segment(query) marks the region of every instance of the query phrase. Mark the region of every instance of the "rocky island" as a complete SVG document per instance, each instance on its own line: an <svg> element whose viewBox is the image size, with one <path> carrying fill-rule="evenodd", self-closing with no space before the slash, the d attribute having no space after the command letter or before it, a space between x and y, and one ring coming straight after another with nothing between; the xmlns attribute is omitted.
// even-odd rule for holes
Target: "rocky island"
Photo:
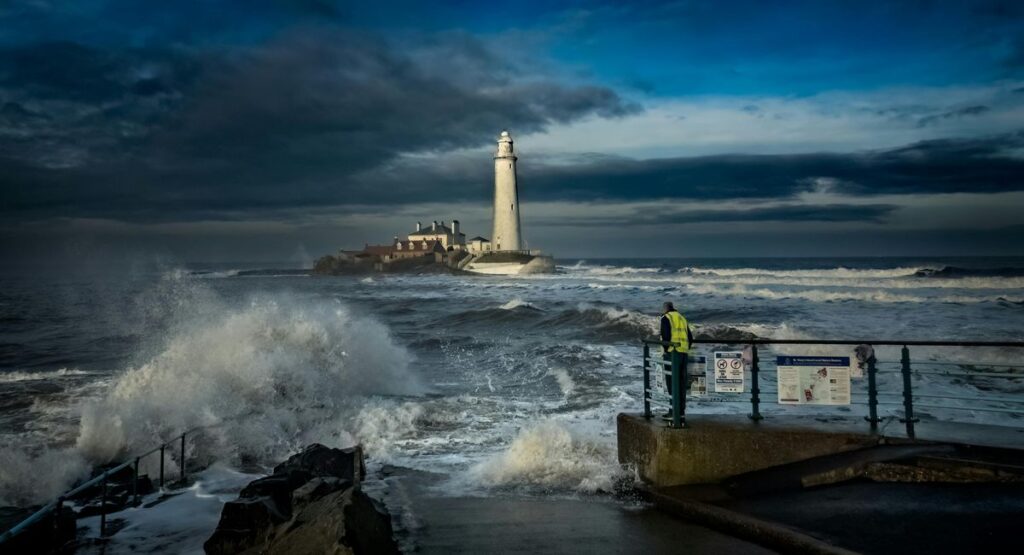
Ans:
<svg viewBox="0 0 1024 555"><path fill-rule="evenodd" d="M498 139L494 160L495 181L492 235L490 239L479 236L467 240L458 220L452 220L449 225L435 220L428 227L417 221L415 229L402 240L396 235L390 244L374 245L366 244L362 250L341 250L336 254L323 257L316 261L313 273L323 275L357 275L375 272L448 273L466 273L501 275L514 275L554 273L555 267L553 258L536 250L525 249L526 242L522 235L516 166L518 158L514 153L512 140L508 131L502 131Z"/></svg>

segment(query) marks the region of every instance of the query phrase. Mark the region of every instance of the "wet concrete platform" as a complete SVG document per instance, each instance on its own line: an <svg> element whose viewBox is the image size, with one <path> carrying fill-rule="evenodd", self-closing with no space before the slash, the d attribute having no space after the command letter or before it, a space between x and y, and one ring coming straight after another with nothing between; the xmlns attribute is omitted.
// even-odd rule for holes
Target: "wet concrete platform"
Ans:
<svg viewBox="0 0 1024 555"><path fill-rule="evenodd" d="M416 539L418 552L431 554L470 553L507 553L678 554L767 554L773 551L704 527L682 521L649 507L627 507L612 501L505 498L423 498L415 501L422 506L422 527Z"/></svg>
<svg viewBox="0 0 1024 555"><path fill-rule="evenodd" d="M1012 427L932 421L916 422L914 439L908 436L905 424L890 417L872 431L864 420L845 417L773 417L757 422L740 415L691 415L688 429L670 429L664 422L620 414L620 451L620 460L634 461L650 486L646 494L660 508L679 517L786 552L815 553L974 553L1019 551L1019 528L1024 519L1024 430Z"/></svg>
<svg viewBox="0 0 1024 555"><path fill-rule="evenodd" d="M786 525L829 543L862 553L892 555L912 553L1004 553L1021 551L1020 528L1024 520L1024 484L955 484L850 482L826 487L783 492L717 503L719 507Z"/></svg>
<svg viewBox="0 0 1024 555"><path fill-rule="evenodd" d="M387 469L386 490L378 492L392 512L403 551L430 554L475 553L519 553L542 554L586 553L595 554L623 554L627 553L717 555L724 553L763 555L775 552L747 541L701 526L679 520L637 499L625 500L603 495L573 497L517 496L509 494L487 497L449 496L444 490L444 477L434 474L395 467Z"/></svg>

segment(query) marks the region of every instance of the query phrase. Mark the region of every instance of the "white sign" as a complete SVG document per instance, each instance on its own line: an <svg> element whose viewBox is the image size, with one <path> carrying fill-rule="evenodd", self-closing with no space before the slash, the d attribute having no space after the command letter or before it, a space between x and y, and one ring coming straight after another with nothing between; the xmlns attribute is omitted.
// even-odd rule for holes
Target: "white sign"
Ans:
<svg viewBox="0 0 1024 555"><path fill-rule="evenodd" d="M655 367L661 369L655 372L655 390L661 392L670 393L667 388L665 376L670 373L670 366L664 364L654 363Z"/></svg>
<svg viewBox="0 0 1024 555"><path fill-rule="evenodd" d="M742 393L744 390L744 375L743 352L714 352L714 367L715 393Z"/></svg>
<svg viewBox="0 0 1024 555"><path fill-rule="evenodd" d="M707 396L707 360L705 356L701 355L690 355L687 359L687 374L690 381L689 394L692 396Z"/></svg>
<svg viewBox="0 0 1024 555"><path fill-rule="evenodd" d="M804 356L777 356L778 404L849 405L851 398L850 373L850 357Z"/></svg>

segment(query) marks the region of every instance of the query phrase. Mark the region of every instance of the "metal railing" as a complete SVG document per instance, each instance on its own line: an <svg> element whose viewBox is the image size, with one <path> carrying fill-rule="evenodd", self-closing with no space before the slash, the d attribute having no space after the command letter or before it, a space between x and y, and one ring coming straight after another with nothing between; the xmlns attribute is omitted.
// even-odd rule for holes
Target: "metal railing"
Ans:
<svg viewBox="0 0 1024 555"><path fill-rule="evenodd" d="M140 461L149 456L159 452L159 480L161 491L165 486L165 452L180 446L178 461L179 469L179 477L178 484L183 485L187 482L186 451L186 437L202 430L210 429L223 425L224 422L215 425L195 427L149 450L106 470L60 495L54 500L39 509L31 515L0 535L0 546L28 529L33 525L50 515L59 516L65 503L79 494L97 485L100 485L100 537L106 537L107 516L109 512L107 507L108 495L108 482L119 473L128 468L132 469L130 506L139 506L139 473Z"/></svg>
<svg viewBox="0 0 1024 555"><path fill-rule="evenodd" d="M749 400L738 397L730 402L749 402L751 406L750 418L756 421L764 418L761 412L761 363L757 346L774 345L817 345L870 346L872 353L865 362L865 375L867 383L867 402L849 403L868 405L865 420L869 422L871 431L875 431L882 419L878 415L878 405L903 405L903 417L899 420L906 425L906 433L909 438L915 438L915 408L963 410L1024 415L1024 398L963 396L914 392L914 375L955 376L973 378L1024 379L1024 355L1019 364L1007 365L982 363L972 364L959 362L921 361L916 370L908 347L918 347L1024 348L1024 342L954 341L800 340L752 339L746 340L709 338L693 340L693 344L716 345L741 345L750 347L749 368L751 383ZM653 366L671 378L670 395L670 426L678 428L685 427L686 389L690 383L685 361L687 355L674 351L662 354L661 358L652 357L652 347L673 347L678 345L656 339L643 340L643 401L645 418L651 418L651 406L654 402L650 371ZM945 400L985 401L1020 405L1020 408L980 407L964 407L940 403ZM874 347L893 346L901 348L899 361L880 361L873 355ZM899 374L899 391L880 391L878 374ZM1022 372L990 372L969 370L971 366L986 368L1002 367L1022 370ZM924 370L919 367L953 366L964 370ZM882 397L898 396L903 399L896 401L878 400ZM879 365L894 365L895 369L880 369ZM926 403L914 403L921 399Z"/></svg>

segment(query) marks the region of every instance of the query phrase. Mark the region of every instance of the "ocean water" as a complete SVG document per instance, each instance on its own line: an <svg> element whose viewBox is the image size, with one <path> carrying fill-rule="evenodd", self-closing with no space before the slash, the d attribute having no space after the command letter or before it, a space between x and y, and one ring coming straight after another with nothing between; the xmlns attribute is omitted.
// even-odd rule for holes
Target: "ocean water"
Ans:
<svg viewBox="0 0 1024 555"><path fill-rule="evenodd" d="M83 265L93 271L33 272L7 269L0 277L0 505L27 505L48 500L103 462L121 459L194 426L215 425L194 449L218 476L258 472L312 441L334 446L363 444L374 468L388 465L441 474L445 491L468 495L600 496L631 476L616 463L614 415L641 409L640 338L655 335L661 303L671 299L703 335L746 332L767 338L983 340L1024 341L1024 258L904 259L742 259L560 260L556 275L523 277L431 276L315 277L280 271L247 276L242 270L267 269L269 265L192 265L136 261L124 265ZM985 406L984 395L1024 396L1021 379L981 381L936 377L920 382L920 389L978 398L950 406ZM1016 366L1022 354L1011 349L937 349L915 349L915 361ZM1016 416L968 410L934 410L923 416L1017 425ZM707 400L691 403L691 412L747 412L748 405ZM894 350L879 349L879 358L889 364L899 356ZM765 412L817 409L766 405ZM768 364L762 385L770 392L774 381ZM835 348L784 351L835 354ZM862 405L827 410L858 414Z"/></svg>

